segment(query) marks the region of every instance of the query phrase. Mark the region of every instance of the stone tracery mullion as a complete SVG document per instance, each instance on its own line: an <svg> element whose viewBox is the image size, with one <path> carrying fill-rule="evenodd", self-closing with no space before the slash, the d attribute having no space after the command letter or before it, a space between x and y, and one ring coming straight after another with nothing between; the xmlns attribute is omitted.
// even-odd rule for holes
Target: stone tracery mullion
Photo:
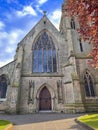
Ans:
<svg viewBox="0 0 98 130"><path fill-rule="evenodd" d="M89 96L89 90L87 78L87 74L85 72L84 78L85 84L84 82L85 88L86 97L87 96Z"/></svg>
<svg viewBox="0 0 98 130"><path fill-rule="evenodd" d="M49 72L47 71L52 72L56 71L54 69L55 63L53 62L53 58L56 58L55 54L56 55L54 51L55 49L55 48L52 38L49 36L48 35L45 31L42 35L41 34L37 41L35 45L34 50L36 49L38 51L34 54L36 55L37 52L37 56L34 57L38 58L34 60L37 60L35 62L37 65L37 72ZM41 59L39 59L41 57L38 55L42 55ZM42 59L42 62L39 62L39 60L41 61ZM42 70L41 68L42 66ZM36 70L35 71L36 73Z"/></svg>
<svg viewBox="0 0 98 130"><path fill-rule="evenodd" d="M39 68L39 48L37 46L37 57L38 55L37 64L37 72Z"/></svg>
<svg viewBox="0 0 98 130"><path fill-rule="evenodd" d="M90 77L89 73L87 79L89 90L90 96L92 96L91 91L90 84L89 75Z"/></svg>
<svg viewBox="0 0 98 130"><path fill-rule="evenodd" d="M92 79L90 73L89 75L89 83L91 96L95 96L94 86L93 85ZM91 83L92 83L92 84L91 85Z"/></svg>
<svg viewBox="0 0 98 130"><path fill-rule="evenodd" d="M43 47L42 49L42 73L43 71Z"/></svg>
<svg viewBox="0 0 98 130"><path fill-rule="evenodd" d="M47 54L47 73L48 71L48 47L46 47L47 52L46 50Z"/></svg>
<svg viewBox="0 0 98 130"><path fill-rule="evenodd" d="M91 96L90 86L89 83L89 78L88 80L89 74L86 74L87 85L89 90L89 95Z"/></svg>
<svg viewBox="0 0 98 130"><path fill-rule="evenodd" d="M53 47L51 50L51 56L52 58L51 57L52 63L52 73L53 71Z"/></svg>

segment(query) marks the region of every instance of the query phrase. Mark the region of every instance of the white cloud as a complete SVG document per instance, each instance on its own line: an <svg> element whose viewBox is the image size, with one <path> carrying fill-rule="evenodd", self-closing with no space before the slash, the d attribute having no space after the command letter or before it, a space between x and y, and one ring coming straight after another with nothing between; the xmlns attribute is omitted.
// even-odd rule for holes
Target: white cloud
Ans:
<svg viewBox="0 0 98 130"><path fill-rule="evenodd" d="M31 7L33 6L24 6L23 10L21 11L17 11L16 14L20 17L26 16L27 15L31 15L36 16L37 15L36 11Z"/></svg>
<svg viewBox="0 0 98 130"><path fill-rule="evenodd" d="M14 59L10 59L2 62L1 60L0 63L0 67L4 66L5 65L12 61Z"/></svg>
<svg viewBox="0 0 98 130"><path fill-rule="evenodd" d="M14 30L10 32L8 40L10 45L14 45L14 44L18 43L22 36L24 36L25 33L26 32L20 29L14 29Z"/></svg>
<svg viewBox="0 0 98 130"><path fill-rule="evenodd" d="M58 30L59 30L59 27L61 15L61 10L59 9L57 9L49 15L49 18Z"/></svg>
<svg viewBox="0 0 98 130"><path fill-rule="evenodd" d="M13 31L8 32L10 33L4 32L0 32L0 34L2 37L3 38L0 37L0 51L1 49L0 54L0 66L2 66L6 64L10 61L12 61L8 59L12 59L14 56L17 45L17 44L25 34L26 32L20 29L13 29Z"/></svg>
<svg viewBox="0 0 98 130"><path fill-rule="evenodd" d="M4 31L6 30L0 30L0 66L2 66L6 64L12 60L8 60L10 59L13 59L16 51L17 45L27 33L28 31L29 30L33 27L36 22L37 21L33 21L33 23L31 19L30 21L31 17L28 22L28 25L27 23L23 30L18 28L13 28L15 29Z"/></svg>
<svg viewBox="0 0 98 130"><path fill-rule="evenodd" d="M10 53L11 53L16 50L12 47L10 46L6 48L5 52Z"/></svg>
<svg viewBox="0 0 98 130"><path fill-rule="evenodd" d="M40 7L49 0L40 0L36 2L38 2L38 4L36 6L36 10L40 12L41 13L43 13L43 11Z"/></svg>
<svg viewBox="0 0 98 130"><path fill-rule="evenodd" d="M38 4L37 6L36 4L36 10L41 13L43 13L43 11Z"/></svg>
<svg viewBox="0 0 98 130"><path fill-rule="evenodd" d="M41 5L47 2L49 0L40 0L37 2Z"/></svg>
<svg viewBox="0 0 98 130"><path fill-rule="evenodd" d="M4 40L8 42L6 43L12 45L13 43L13 45L17 43L17 41L18 43L21 38L25 33L26 32L20 29L13 29L13 31L11 31L8 33L4 31L0 32L0 44L3 44L2 40Z"/></svg>
<svg viewBox="0 0 98 130"><path fill-rule="evenodd" d="M61 10L57 9L59 10L55 10L52 14L51 18L54 20L57 20L61 18Z"/></svg>
<svg viewBox="0 0 98 130"><path fill-rule="evenodd" d="M0 34L0 40L1 40L5 38L7 38L8 34L7 32L1 31Z"/></svg>
<svg viewBox="0 0 98 130"><path fill-rule="evenodd" d="M2 30L5 26L5 25L1 20L0 22L0 30Z"/></svg>

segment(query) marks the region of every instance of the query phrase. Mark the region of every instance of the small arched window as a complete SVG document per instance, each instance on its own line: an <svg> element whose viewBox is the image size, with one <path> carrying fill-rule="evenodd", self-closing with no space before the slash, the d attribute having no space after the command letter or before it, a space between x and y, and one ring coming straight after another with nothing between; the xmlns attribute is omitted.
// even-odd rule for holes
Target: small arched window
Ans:
<svg viewBox="0 0 98 130"><path fill-rule="evenodd" d="M74 29L74 31L76 27L75 26L75 22L73 18L72 18L70 23L71 25L71 29Z"/></svg>
<svg viewBox="0 0 98 130"><path fill-rule="evenodd" d="M54 43L51 36L48 36L48 35L45 30L38 38L33 49L33 72L45 73L56 72L57 72L57 68L56 55L56 51Z"/></svg>
<svg viewBox="0 0 98 130"><path fill-rule="evenodd" d="M6 74L5 76L4 74L0 76L0 96L1 100L2 98L6 98L7 85L7 83Z"/></svg>
<svg viewBox="0 0 98 130"><path fill-rule="evenodd" d="M83 47L81 37L79 40L80 47L80 51L83 52Z"/></svg>
<svg viewBox="0 0 98 130"><path fill-rule="evenodd" d="M84 84L85 92L87 97L95 97L95 94L93 81L91 76L89 72L87 70L84 75Z"/></svg>

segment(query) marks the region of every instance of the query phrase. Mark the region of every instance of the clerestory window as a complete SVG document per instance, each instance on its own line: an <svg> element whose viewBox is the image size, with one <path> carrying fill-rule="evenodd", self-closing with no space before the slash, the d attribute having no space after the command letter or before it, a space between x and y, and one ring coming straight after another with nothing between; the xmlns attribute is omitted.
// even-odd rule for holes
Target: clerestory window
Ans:
<svg viewBox="0 0 98 130"><path fill-rule="evenodd" d="M56 55L56 51L54 43L51 36L50 36L44 31L38 38L33 49L33 72L46 73L57 72L57 66Z"/></svg>
<svg viewBox="0 0 98 130"><path fill-rule="evenodd" d="M95 94L93 81L91 76L89 72L87 71L86 70L84 77L84 83L85 93L87 97L95 97Z"/></svg>

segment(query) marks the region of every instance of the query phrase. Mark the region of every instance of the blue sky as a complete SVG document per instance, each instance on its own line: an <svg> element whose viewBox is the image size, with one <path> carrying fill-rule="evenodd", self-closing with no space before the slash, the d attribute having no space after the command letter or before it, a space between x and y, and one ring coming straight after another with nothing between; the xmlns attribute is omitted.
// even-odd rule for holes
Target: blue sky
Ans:
<svg viewBox="0 0 98 130"><path fill-rule="evenodd" d="M56 1L50 0L0 0L0 67L8 63L13 60L15 53L15 52L18 42L22 40L22 39L33 27L41 18L43 15L43 10L47 11L47 16L56 27L57 28L59 28L59 24L61 13L61 8L63 1L64 0L54 0Z"/></svg>

